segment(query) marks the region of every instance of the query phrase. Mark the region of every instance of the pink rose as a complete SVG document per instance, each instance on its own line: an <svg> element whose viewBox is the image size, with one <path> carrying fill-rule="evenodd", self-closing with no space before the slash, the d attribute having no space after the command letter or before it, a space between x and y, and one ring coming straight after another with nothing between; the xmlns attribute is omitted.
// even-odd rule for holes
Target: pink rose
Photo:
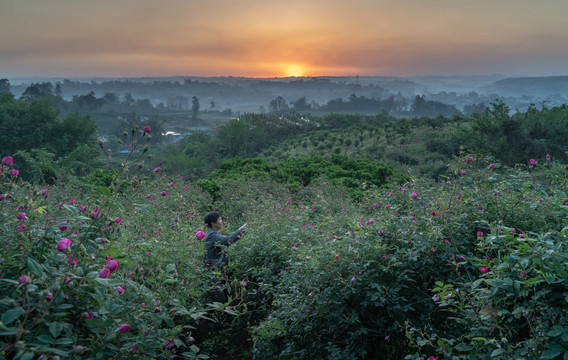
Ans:
<svg viewBox="0 0 568 360"><path fill-rule="evenodd" d="M144 126L143 130L141 130L145 133L146 133L150 134L151 132L150 126Z"/></svg>
<svg viewBox="0 0 568 360"><path fill-rule="evenodd" d="M200 230L195 233L195 237L199 240L200 240L204 239L205 235L206 234L202 231Z"/></svg>
<svg viewBox="0 0 568 360"><path fill-rule="evenodd" d="M78 263L76 262L78 262L76 258L72 257L70 257L67 259L67 263L74 266Z"/></svg>
<svg viewBox="0 0 568 360"><path fill-rule="evenodd" d="M116 288L116 291L120 294L118 295L122 295L124 292L123 288L120 286L116 286L115 290Z"/></svg>
<svg viewBox="0 0 568 360"><path fill-rule="evenodd" d="M108 278L110 274L110 270L107 268L102 268L104 269L100 270L99 275L100 278Z"/></svg>
<svg viewBox="0 0 568 360"><path fill-rule="evenodd" d="M482 273L486 273L490 270L486 267L484 266L480 266L482 267L479 267L479 271Z"/></svg>
<svg viewBox="0 0 568 360"><path fill-rule="evenodd" d="M535 159L531 159L528 161L528 165L534 165L536 164L536 160Z"/></svg>
<svg viewBox="0 0 568 360"><path fill-rule="evenodd" d="M9 173L11 174L9 175L16 177L14 176L18 176L19 172L19 170L13 169L11 169Z"/></svg>
<svg viewBox="0 0 568 360"><path fill-rule="evenodd" d="M27 283L28 279L27 275L23 274L25 275L21 275L18 279L18 283L20 284L24 284Z"/></svg>
<svg viewBox="0 0 568 360"><path fill-rule="evenodd" d="M62 222L58 224L58 228L63 232L65 232L67 229L66 222Z"/></svg>
<svg viewBox="0 0 568 360"><path fill-rule="evenodd" d="M48 189L41 189L40 192L42 195L47 195L48 193Z"/></svg>
<svg viewBox="0 0 568 360"><path fill-rule="evenodd" d="M71 245L71 240L66 238L63 238L63 239L59 241L56 247L57 251L59 252L63 252L68 249Z"/></svg>
<svg viewBox="0 0 568 360"><path fill-rule="evenodd" d="M13 164L13 158L11 156L7 156L2 159L2 165L7 165L5 166L11 167Z"/></svg>
<svg viewBox="0 0 568 360"><path fill-rule="evenodd" d="M415 199L419 196L414 192L412 192L411 195L412 198Z"/></svg>
<svg viewBox="0 0 568 360"><path fill-rule="evenodd" d="M117 270L118 266L118 264L116 260L109 260L106 265L106 266L110 271L111 272L115 272Z"/></svg>
<svg viewBox="0 0 568 360"><path fill-rule="evenodd" d="M128 324L121 324L119 327L119 332L122 333L127 333L131 328L132 327Z"/></svg>
<svg viewBox="0 0 568 360"><path fill-rule="evenodd" d="M93 314L90 312L83 312L82 315L82 317L87 319L91 319L93 318Z"/></svg>

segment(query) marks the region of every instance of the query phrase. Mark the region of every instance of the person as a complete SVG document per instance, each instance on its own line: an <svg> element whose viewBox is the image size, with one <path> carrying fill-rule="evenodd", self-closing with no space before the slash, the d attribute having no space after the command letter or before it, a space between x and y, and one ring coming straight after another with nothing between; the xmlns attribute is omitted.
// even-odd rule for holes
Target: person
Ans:
<svg viewBox="0 0 568 360"><path fill-rule="evenodd" d="M237 230L229 235L223 236L219 232L224 226L222 216L217 212L209 212L205 217L205 224L207 228L206 235L204 240L205 244L205 263L207 267L213 266L218 267L225 263L225 265L228 261L224 255L222 249L223 246L228 246L237 241L243 234L248 224L246 223L237 229Z"/></svg>
<svg viewBox="0 0 568 360"><path fill-rule="evenodd" d="M228 258L223 252L223 246L228 246L238 241L243 234L248 224L246 223L237 229L237 230L229 235L223 236L219 232L224 226L222 216L217 212L209 212L205 217L205 224L207 228L204 240L205 246L205 265L207 270L221 269L224 265L228 264ZM210 280L212 285L216 285L214 291L210 294L211 300L223 303L227 301L227 296L220 288L224 281L216 276L212 276ZM225 277L224 270L221 275Z"/></svg>

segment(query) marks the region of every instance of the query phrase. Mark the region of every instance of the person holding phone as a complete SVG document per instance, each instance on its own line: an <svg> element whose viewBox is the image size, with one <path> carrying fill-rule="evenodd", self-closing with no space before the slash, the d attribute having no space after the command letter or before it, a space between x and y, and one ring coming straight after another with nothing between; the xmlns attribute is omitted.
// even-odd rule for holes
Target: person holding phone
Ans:
<svg viewBox="0 0 568 360"><path fill-rule="evenodd" d="M238 228L235 232L225 236L218 233L224 227L222 216L217 212L209 212L205 217L205 224L207 228L204 240L205 244L205 266L207 270L220 270L220 275L218 272L210 277L210 282L211 286L215 286L214 290L209 292L208 296L208 300L224 303L227 301L227 295L221 287L225 282L227 275L222 266L228 264L228 258L223 252L223 247L231 245L240 239L246 229L247 223ZM222 278L218 278L219 274Z"/></svg>
<svg viewBox="0 0 568 360"><path fill-rule="evenodd" d="M205 217L205 224L207 228L206 235L204 240L205 244L205 261L206 267L212 267L210 266L219 267L224 263L227 264L228 260L224 255L222 250L223 246L228 246L236 242L243 235L248 223L246 223L229 235L223 236L219 232L223 227L223 219L219 212L209 212Z"/></svg>

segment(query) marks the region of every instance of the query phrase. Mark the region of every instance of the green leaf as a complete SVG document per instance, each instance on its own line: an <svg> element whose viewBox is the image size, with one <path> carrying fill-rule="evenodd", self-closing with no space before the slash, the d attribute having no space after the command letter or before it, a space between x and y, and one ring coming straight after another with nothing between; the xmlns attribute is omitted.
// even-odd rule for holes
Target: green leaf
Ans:
<svg viewBox="0 0 568 360"><path fill-rule="evenodd" d="M557 350L547 350L543 352L540 359L542 360L553 359L560 355L561 353L561 351Z"/></svg>
<svg viewBox="0 0 568 360"><path fill-rule="evenodd" d="M65 204L64 203L63 208L64 208L68 211L72 213L72 214L76 214L78 213L78 209L71 205Z"/></svg>
<svg viewBox="0 0 568 360"><path fill-rule="evenodd" d="M168 264L166 267L166 273L168 273L168 274L175 270L175 264Z"/></svg>
<svg viewBox="0 0 568 360"><path fill-rule="evenodd" d="M101 194L105 196L109 196L111 193L110 189L106 187L102 186L98 188L98 190Z"/></svg>
<svg viewBox="0 0 568 360"><path fill-rule="evenodd" d="M0 332L0 336L10 336L19 334L17 329L13 330L7 329L9 330L1 331Z"/></svg>
<svg viewBox="0 0 568 360"><path fill-rule="evenodd" d="M26 352L22 354L18 357L14 359L21 360L31 360L33 359L35 354L32 352Z"/></svg>
<svg viewBox="0 0 568 360"><path fill-rule="evenodd" d="M57 338L60 334L63 328L63 326L58 322L54 322L50 324L49 323L49 328L50 332L53 337L53 338Z"/></svg>
<svg viewBox="0 0 568 360"><path fill-rule="evenodd" d="M43 270L40 264L37 262L32 258L28 258L27 261L27 266L30 271L39 277L42 277L44 274Z"/></svg>
<svg viewBox="0 0 568 360"><path fill-rule="evenodd" d="M18 308L14 308L16 309L12 309L8 310L2 314L1 318L1 322L5 325L7 325L11 323L18 318L24 313L22 309Z"/></svg>
<svg viewBox="0 0 568 360"><path fill-rule="evenodd" d="M67 357L70 355L71 351L64 351L59 349L53 348L48 348L44 350L46 351L60 356Z"/></svg>
<svg viewBox="0 0 568 360"><path fill-rule="evenodd" d="M39 343L51 344L55 343L55 339L48 335L44 334L43 335L39 335L37 338L37 341L41 342Z"/></svg>
<svg viewBox="0 0 568 360"><path fill-rule="evenodd" d="M473 346L465 343L460 343L455 346L455 350L460 351L471 351L473 348Z"/></svg>
<svg viewBox="0 0 568 360"><path fill-rule="evenodd" d="M57 339L55 343L57 345L71 345L75 343L75 340L72 338L59 338L61 339Z"/></svg>
<svg viewBox="0 0 568 360"><path fill-rule="evenodd" d="M502 349L496 349L491 353L491 357L495 357L500 355L504 352L503 351Z"/></svg>

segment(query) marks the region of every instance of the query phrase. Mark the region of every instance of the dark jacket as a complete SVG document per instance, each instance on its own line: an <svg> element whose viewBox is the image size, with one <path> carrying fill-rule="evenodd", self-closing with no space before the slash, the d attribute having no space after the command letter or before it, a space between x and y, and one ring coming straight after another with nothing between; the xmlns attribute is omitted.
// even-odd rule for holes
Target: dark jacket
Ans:
<svg viewBox="0 0 568 360"><path fill-rule="evenodd" d="M223 262L227 263L227 259L223 256L222 250L222 246L227 246L237 241L242 233L238 230L226 236L221 235L216 231L209 226L206 231L206 236L204 240L205 244L205 264L211 266L220 266Z"/></svg>

